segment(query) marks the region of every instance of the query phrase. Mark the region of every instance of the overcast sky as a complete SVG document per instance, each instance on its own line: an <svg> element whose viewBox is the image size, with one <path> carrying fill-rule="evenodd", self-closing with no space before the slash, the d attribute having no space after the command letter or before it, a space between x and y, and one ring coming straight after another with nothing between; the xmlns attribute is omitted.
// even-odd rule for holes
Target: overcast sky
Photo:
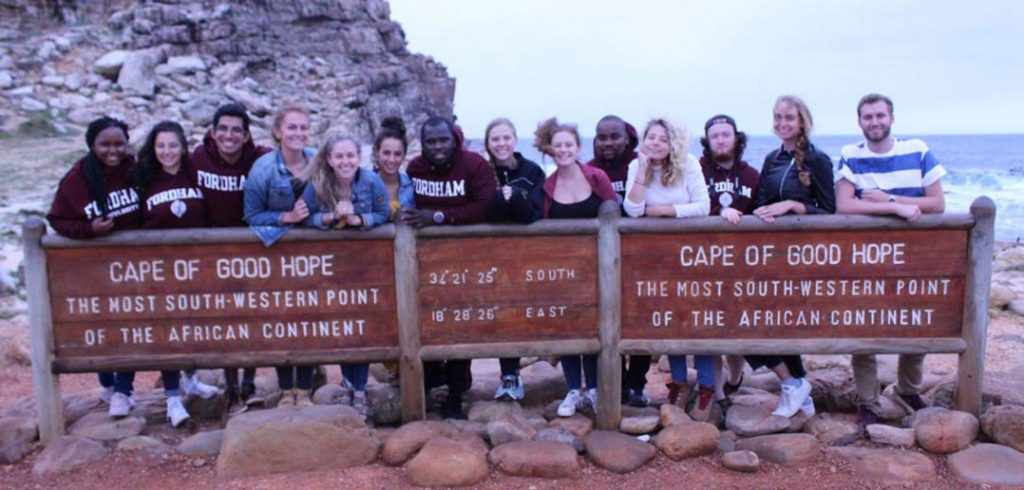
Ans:
<svg viewBox="0 0 1024 490"><path fill-rule="evenodd" d="M445 65L456 80L455 111L470 137L480 137L488 120L504 114L517 124L521 136L549 115L577 124L589 136L600 116L614 112L639 125L654 115L666 115L702 132L705 119L718 112L732 114L749 134L771 134L771 107L778 94L797 94L809 104L818 134L856 134L856 101L867 92L881 92L895 99L895 133L904 134L1024 133L1024 1L727 0L616 0L391 0L392 18L402 24L412 51L429 55Z"/></svg>

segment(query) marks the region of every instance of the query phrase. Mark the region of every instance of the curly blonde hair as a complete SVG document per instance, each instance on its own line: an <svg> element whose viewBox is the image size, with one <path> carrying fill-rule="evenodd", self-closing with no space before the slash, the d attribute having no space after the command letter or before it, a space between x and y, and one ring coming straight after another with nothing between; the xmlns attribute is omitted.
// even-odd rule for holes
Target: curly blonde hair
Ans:
<svg viewBox="0 0 1024 490"><path fill-rule="evenodd" d="M685 173L685 166L688 160L688 156L690 135L685 125L663 118L654 118L648 122L640 138L641 144L652 127L657 126L664 128L668 136L670 144L670 150L668 158L660 164L662 186L671 187L681 183ZM645 180L649 182L653 179L653 172L655 165L648 165Z"/></svg>

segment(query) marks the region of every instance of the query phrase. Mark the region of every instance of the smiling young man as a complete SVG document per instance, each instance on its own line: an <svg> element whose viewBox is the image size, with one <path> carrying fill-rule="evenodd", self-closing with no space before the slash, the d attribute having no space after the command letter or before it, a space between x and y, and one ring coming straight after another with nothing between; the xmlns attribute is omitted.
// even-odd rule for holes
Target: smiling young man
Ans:
<svg viewBox="0 0 1024 490"><path fill-rule="evenodd" d="M238 103L229 103L218 108L213 117L213 126L204 137L203 143L197 146L191 154L190 161L194 179L206 199L208 220L212 227L247 227L243 219L243 189L246 177L257 159L272 149L255 145L249 128L250 118L245 108ZM234 415L245 411L247 404L257 405L263 402L255 393L255 368L244 368L242 384L239 388L237 369L225 369L229 415Z"/></svg>
<svg viewBox="0 0 1024 490"><path fill-rule="evenodd" d="M412 180L416 209L402 209L400 217L408 225L419 228L437 225L460 225L485 222L488 205L498 189L494 173L487 161L477 154L462 149L463 136L449 120L436 116L428 119L421 128L422 154L409 163L407 173ZM428 388L448 384L449 392L443 408L444 418L465 419L462 409L463 395L472 385L471 360L446 360L424 362L425 380Z"/></svg>
<svg viewBox="0 0 1024 490"><path fill-rule="evenodd" d="M844 214L896 215L913 222L923 213L943 213L944 199L940 180L947 172L921 139L900 140L891 136L891 128L894 120L892 100L883 95L870 93L861 98L857 106L858 122L865 138L863 142L842 147L836 185L837 213ZM878 421L880 388L877 376L876 356L872 354L851 356L858 396L858 422L862 427ZM911 412L926 407L920 395L924 354L904 354L899 356L898 373L893 400Z"/></svg>
<svg viewBox="0 0 1024 490"><path fill-rule="evenodd" d="M624 198L629 165L637 156L636 150L639 144L639 140L636 129L619 117L614 115L608 115L598 121L593 142L594 157L586 164L600 169L606 173L615 191L620 196L620 201Z"/></svg>

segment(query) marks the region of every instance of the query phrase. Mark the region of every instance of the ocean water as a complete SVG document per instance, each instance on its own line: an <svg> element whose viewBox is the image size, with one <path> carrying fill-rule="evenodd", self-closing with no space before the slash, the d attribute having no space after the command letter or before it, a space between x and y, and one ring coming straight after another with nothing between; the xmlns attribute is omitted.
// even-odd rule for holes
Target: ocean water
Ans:
<svg viewBox="0 0 1024 490"><path fill-rule="evenodd" d="M1024 241L1024 135L896 135L900 138L921 138L950 173L942 180L947 212L967 212L973 200L983 195L990 197L997 205L996 228L996 239L1004 241ZM765 156L780 144L775 136L751 136L743 159L760 170ZM812 142L837 161L841 146L863 140L860 135L828 135L813 137ZM522 138L516 148L528 158L539 163L549 173L555 169L550 158L544 158L532 145L532 139ZM592 159L592 139L585 138L580 161ZM696 140L691 143L691 154L700 155L700 144ZM483 145L481 140L470 140L470 148L480 151Z"/></svg>

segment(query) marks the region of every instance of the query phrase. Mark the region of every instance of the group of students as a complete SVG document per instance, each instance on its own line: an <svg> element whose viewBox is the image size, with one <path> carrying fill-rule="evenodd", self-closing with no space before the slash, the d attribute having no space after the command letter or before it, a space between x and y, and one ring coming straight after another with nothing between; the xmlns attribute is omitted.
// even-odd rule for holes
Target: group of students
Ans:
<svg viewBox="0 0 1024 490"><path fill-rule="evenodd" d="M153 128L135 163L127 150L127 126L105 117L91 123L85 136L90 151L62 180L48 218L58 234L85 239L120 229L249 225L268 247L295 226L366 229L397 219L417 228L490 222L530 223L540 219L595 218L603 201L616 201L627 216L681 218L717 215L735 225L743 215L754 215L768 223L785 214L892 214L914 221L922 213L942 213L944 205L940 180L945 171L922 141L892 138L893 105L888 97L871 93L859 101L856 113L866 141L843 148L836 179L831 158L809 142L814 123L805 102L794 96L781 96L773 107L773 128L782 145L765 157L761 173L742 160L747 138L729 115L715 115L705 123L701 158L689 154L690 136L685 127L666 119L651 119L640 132L617 116L606 116L597 123L592 162L580 163L581 140L577 127L549 119L539 124L534 145L556 164L551 176L516 150L517 130L510 120L499 117L485 127L486 158L463 148L463 131L446 118L430 117L420 129L422 152L401 171L408 145L405 127L400 118L383 119L372 144L373 172L360 165L360 143L347 136L326 134L319 148L308 148L310 120L305 106L283 103L271 125L276 149L254 146L249 129L249 118L243 107L231 103L216 111L211 129L189 158L181 126L168 121ZM774 414L789 417L800 411L813 416L814 407L800 356L727 356L728 374L723 371L721 356L696 356L697 384L692 389L687 383L686 356L670 356L669 402L685 406L694 393L691 416L707 421L713 401L728 406L728 395L742 384L744 364L772 369L782 380L782 394ZM597 356L561 356L560 360L569 391L558 407L558 416L571 416L580 408L597 406ZM425 388L448 385L448 395L442 407L445 418L463 418L463 396L472 384L470 360L424 362ZM853 356L862 425L877 421L879 389L873 354ZM279 405L311 405L313 366L276 368L283 395ZM913 411L924 406L920 394L922 355L902 355L895 400ZM643 407L650 356L623 356L623 402ZM101 394L110 401L110 415L123 416L130 410L132 373L100 374ZM234 368L226 371L230 414L256 403L252 369L245 369L240 385ZM503 358L496 399L519 400L525 395L517 358ZM342 365L343 380L354 389L349 403L366 415L367 364ZM188 416L180 401L177 371L163 372L170 421L176 426ZM186 372L185 392L208 397L217 391Z"/></svg>

